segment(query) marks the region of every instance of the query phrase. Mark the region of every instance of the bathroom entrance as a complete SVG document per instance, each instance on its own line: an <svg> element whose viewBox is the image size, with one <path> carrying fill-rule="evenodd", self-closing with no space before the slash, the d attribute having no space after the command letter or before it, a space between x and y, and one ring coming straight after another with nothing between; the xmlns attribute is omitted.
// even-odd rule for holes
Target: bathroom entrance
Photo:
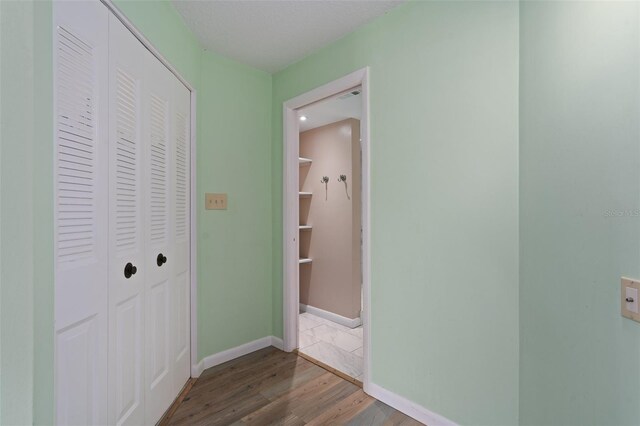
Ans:
<svg viewBox="0 0 640 426"><path fill-rule="evenodd" d="M361 142L362 88L358 86L297 110L299 125L299 292L298 347L299 354L355 381L362 382L363 368L362 287L361 225Z"/></svg>
<svg viewBox="0 0 640 426"><path fill-rule="evenodd" d="M369 195L370 191L368 68L363 68L283 103L284 154L283 179L283 325L283 346L286 351L296 351L303 357L362 387L369 393L370 291Z"/></svg>

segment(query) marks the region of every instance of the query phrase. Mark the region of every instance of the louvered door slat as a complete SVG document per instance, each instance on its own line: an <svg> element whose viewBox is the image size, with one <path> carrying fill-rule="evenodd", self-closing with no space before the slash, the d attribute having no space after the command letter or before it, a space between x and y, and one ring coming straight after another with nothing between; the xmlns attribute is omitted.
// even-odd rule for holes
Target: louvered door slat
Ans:
<svg viewBox="0 0 640 426"><path fill-rule="evenodd" d="M167 101L153 94L150 99L150 154L149 164L150 172L149 187L150 195L150 240L157 244L161 244L165 242L167 231L167 157L166 152L167 142L166 137L168 108Z"/></svg>
<svg viewBox="0 0 640 426"><path fill-rule="evenodd" d="M115 167L116 186L115 190L116 202L116 215L115 228L116 246L119 251L134 249L139 242L137 237L138 231L138 223L136 219L140 206L138 188L139 148L136 143L138 138L136 124L139 120L136 107L137 85L135 80L119 68L116 72L116 123L116 141L115 148L116 152Z"/></svg>
<svg viewBox="0 0 640 426"><path fill-rule="evenodd" d="M58 137L57 150L57 225L58 229L57 246L58 260L62 262L72 262L93 256L95 252L95 170L96 154L95 156L96 135L93 129L93 116L90 112L94 109L94 72L92 68L93 56L92 48L64 27L58 27L57 107ZM82 209L68 207L82 205ZM64 233L60 232L63 227Z"/></svg>
<svg viewBox="0 0 640 426"><path fill-rule="evenodd" d="M187 203L188 179L187 172L188 163L187 152L187 141L188 125L185 114L178 112L176 115L175 163L175 192L175 227L176 239L182 241L188 236L187 223L188 208Z"/></svg>

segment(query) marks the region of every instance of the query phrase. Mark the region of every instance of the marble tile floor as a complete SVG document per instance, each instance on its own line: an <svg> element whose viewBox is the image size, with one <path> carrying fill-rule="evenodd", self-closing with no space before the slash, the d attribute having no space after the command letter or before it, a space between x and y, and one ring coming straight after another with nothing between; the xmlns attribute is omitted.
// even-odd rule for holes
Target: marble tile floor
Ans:
<svg viewBox="0 0 640 426"><path fill-rule="evenodd" d="M362 382L363 368L363 331L362 326L353 329L306 312L299 314L299 351L340 371Z"/></svg>

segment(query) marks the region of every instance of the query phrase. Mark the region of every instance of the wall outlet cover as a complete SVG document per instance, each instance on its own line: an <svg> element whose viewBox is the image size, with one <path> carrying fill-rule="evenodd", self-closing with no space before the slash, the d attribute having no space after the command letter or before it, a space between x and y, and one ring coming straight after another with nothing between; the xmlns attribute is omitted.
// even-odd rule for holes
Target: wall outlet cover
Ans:
<svg viewBox="0 0 640 426"><path fill-rule="evenodd" d="M205 193L205 210L227 210L227 193Z"/></svg>
<svg viewBox="0 0 640 426"><path fill-rule="evenodd" d="M621 313L623 317L631 319L640 323L640 312L638 296L640 293L640 280L636 280L623 277L621 279Z"/></svg>

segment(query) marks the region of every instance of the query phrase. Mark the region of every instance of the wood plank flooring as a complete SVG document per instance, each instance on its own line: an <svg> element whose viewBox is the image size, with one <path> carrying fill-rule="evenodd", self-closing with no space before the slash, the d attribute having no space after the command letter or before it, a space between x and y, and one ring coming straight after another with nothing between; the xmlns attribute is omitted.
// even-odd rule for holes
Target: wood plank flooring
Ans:
<svg viewBox="0 0 640 426"><path fill-rule="evenodd" d="M194 384L170 418L165 419L164 424L177 425L235 425L284 425L288 426L309 425L398 425L405 426L422 425L415 420L365 394L361 388L292 353L288 353L269 347L204 371Z"/></svg>

